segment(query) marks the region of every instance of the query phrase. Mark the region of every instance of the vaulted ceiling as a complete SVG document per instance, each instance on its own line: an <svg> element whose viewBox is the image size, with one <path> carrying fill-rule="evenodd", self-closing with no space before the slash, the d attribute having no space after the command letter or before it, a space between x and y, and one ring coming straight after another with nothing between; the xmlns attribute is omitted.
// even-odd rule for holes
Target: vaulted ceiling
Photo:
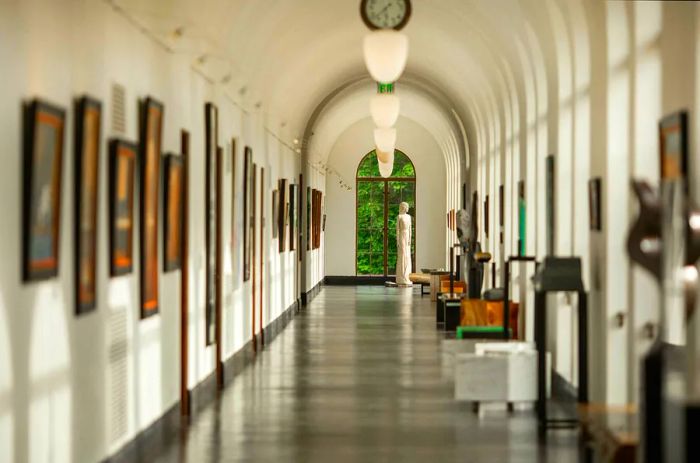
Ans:
<svg viewBox="0 0 700 463"><path fill-rule="evenodd" d="M367 31L359 16L359 0L106 0L176 53L186 55L195 69L224 87L227 93L244 109L261 113L268 128L287 141L314 133L321 141L304 140L304 146L313 148L316 157L325 157L333 137L342 127L368 116L368 97L372 88L362 57L362 39ZM551 0L414 0L412 18L404 30L411 40L406 72L396 87L406 101L402 116L409 117L424 125L441 145L455 144L464 165L478 138L486 138L485 119L503 119L504 106L514 113L526 80L537 77L530 64L552 53L551 17L574 3ZM336 126L322 120L330 116Z"/></svg>

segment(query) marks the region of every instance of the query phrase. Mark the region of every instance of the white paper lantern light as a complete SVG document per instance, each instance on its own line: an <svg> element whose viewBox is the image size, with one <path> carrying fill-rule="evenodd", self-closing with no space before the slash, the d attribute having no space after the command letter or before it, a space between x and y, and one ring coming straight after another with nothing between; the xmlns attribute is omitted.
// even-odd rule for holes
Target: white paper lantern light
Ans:
<svg viewBox="0 0 700 463"><path fill-rule="evenodd" d="M380 175L384 178L386 178L390 177L393 171L393 158L391 163L386 163L379 161L378 163Z"/></svg>
<svg viewBox="0 0 700 463"><path fill-rule="evenodd" d="M396 123L400 110L400 101L397 95L390 93L377 93L371 97L370 104L370 112L375 125L380 128L390 128Z"/></svg>
<svg viewBox="0 0 700 463"><path fill-rule="evenodd" d="M393 153L396 141L396 128L374 128L374 136L375 146L378 150L386 153L390 152Z"/></svg>
<svg viewBox="0 0 700 463"><path fill-rule="evenodd" d="M397 81L405 69L408 53L408 37L402 33L398 31L390 29L379 29L369 33L364 39L364 56L366 65L369 72L375 81L383 83L392 83Z"/></svg>
<svg viewBox="0 0 700 463"><path fill-rule="evenodd" d="M376 150L376 153L378 161L387 164L393 164L394 160L394 150L389 151L385 152L380 150Z"/></svg>

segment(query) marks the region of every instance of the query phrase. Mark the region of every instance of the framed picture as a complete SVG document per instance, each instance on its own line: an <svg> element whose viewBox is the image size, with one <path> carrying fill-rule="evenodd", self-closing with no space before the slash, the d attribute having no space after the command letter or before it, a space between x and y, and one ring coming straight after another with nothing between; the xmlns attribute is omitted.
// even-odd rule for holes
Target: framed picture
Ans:
<svg viewBox="0 0 700 463"><path fill-rule="evenodd" d="M505 223L504 202L504 185L500 185L499 188L499 243L502 244L504 243L504 227Z"/></svg>
<svg viewBox="0 0 700 463"><path fill-rule="evenodd" d="M24 106L24 139L23 143L24 159L23 202L22 214L23 224L22 275L25 282L41 280L54 277L58 274L61 191L65 113L64 109L39 100L33 100Z"/></svg>
<svg viewBox="0 0 700 463"><path fill-rule="evenodd" d="M159 295L158 291L159 279L158 250L158 213L161 149L163 118L164 109L162 104L149 96L142 104L141 121L140 155L141 159L141 204L140 215L141 273L140 285L141 301L141 317L145 318L157 314L159 309Z"/></svg>
<svg viewBox="0 0 700 463"><path fill-rule="evenodd" d="M244 195L243 202L243 215L244 219L243 226L243 281L249 281L251 273L251 243L252 237L250 231L251 226L250 221L252 200L254 200L252 190L253 180L252 149L246 146L244 152L244 162L243 171L244 169L243 190Z"/></svg>
<svg viewBox="0 0 700 463"><path fill-rule="evenodd" d="M76 121L75 126L75 183L74 200L75 222L74 234L75 252L75 275L76 311L78 315L93 310L96 306L96 276L98 184L101 117L101 102L88 97L82 97L76 101L75 106Z"/></svg>
<svg viewBox="0 0 700 463"><path fill-rule="evenodd" d="M272 217L276 219L279 217L279 190L275 189L272 193ZM275 222L272 227L272 238L277 240L279 228Z"/></svg>
<svg viewBox="0 0 700 463"><path fill-rule="evenodd" d="M291 184L289 187L289 231L290 241L289 239L290 247L289 245L290 251L296 250L298 228L298 224L297 220L298 216L298 201L297 203L299 186L295 184Z"/></svg>
<svg viewBox="0 0 700 463"><path fill-rule="evenodd" d="M236 176L237 172L236 168L237 154L236 150L237 146L237 142L235 138L231 138L231 143L231 220L231 229L230 242L231 262L235 262L235 252L237 249L238 238L237 229L238 229L236 219Z"/></svg>
<svg viewBox="0 0 700 463"><path fill-rule="evenodd" d="M485 235L488 239L489 235L489 222L490 224L489 217L489 195L485 195L484 206L484 229Z"/></svg>
<svg viewBox="0 0 700 463"><path fill-rule="evenodd" d="M297 234L298 248L300 252L298 252L298 258L301 263L302 260L302 254L301 250L303 249L302 226L303 226L303 194L304 190L303 181L303 174L299 174L298 202L297 203L298 214L297 227Z"/></svg>
<svg viewBox="0 0 700 463"><path fill-rule="evenodd" d="M206 335L205 342L207 346L215 343L216 327L216 302L217 297L216 286L216 273L217 257L219 250L219 243L217 237L218 180L219 163L218 140L218 109L213 103L205 103L205 202L204 206L205 218L205 243L206 247L205 260L205 290L206 298L205 313Z"/></svg>
<svg viewBox="0 0 700 463"><path fill-rule="evenodd" d="M555 162L554 155L549 155L546 159L546 233L547 255L554 255L555 228Z"/></svg>
<svg viewBox="0 0 700 463"><path fill-rule="evenodd" d="M306 198L307 202L306 207L307 212L306 215L306 232L307 250L311 250L312 246L311 228L312 220L312 191L311 187L307 187L306 192Z"/></svg>
<svg viewBox="0 0 700 463"><path fill-rule="evenodd" d="M120 139L112 139L109 143L109 220L110 242L110 275L114 277L131 273L133 266L133 234L134 212L134 179L136 168L136 162L138 150L137 145Z"/></svg>
<svg viewBox="0 0 700 463"><path fill-rule="evenodd" d="M660 176L662 180L676 180L681 179L686 180L686 189L687 187L688 159L687 112L681 111L665 116L659 123L660 168Z"/></svg>
<svg viewBox="0 0 700 463"><path fill-rule="evenodd" d="M602 180L598 177L588 181L589 205L589 215L590 229L596 231L602 230L601 203L601 186Z"/></svg>
<svg viewBox="0 0 700 463"><path fill-rule="evenodd" d="M278 244L279 253L286 252L287 230L288 196L288 183L287 179L278 179L279 202L280 200L279 209L279 216L277 217L278 235L279 239Z"/></svg>
<svg viewBox="0 0 700 463"><path fill-rule="evenodd" d="M182 237L184 198L183 193L184 167L181 155L169 154L165 158L164 205L163 209L164 215L164 222L163 226L164 238L164 271L171 271L180 268L181 264Z"/></svg>
<svg viewBox="0 0 700 463"><path fill-rule="evenodd" d="M325 214L323 214L322 225L322 231L325 232L326 219L327 215Z"/></svg>
<svg viewBox="0 0 700 463"><path fill-rule="evenodd" d="M518 243L519 255L523 256L526 255L526 208L525 185L524 181L520 180L518 183L518 220L519 218L518 227Z"/></svg>

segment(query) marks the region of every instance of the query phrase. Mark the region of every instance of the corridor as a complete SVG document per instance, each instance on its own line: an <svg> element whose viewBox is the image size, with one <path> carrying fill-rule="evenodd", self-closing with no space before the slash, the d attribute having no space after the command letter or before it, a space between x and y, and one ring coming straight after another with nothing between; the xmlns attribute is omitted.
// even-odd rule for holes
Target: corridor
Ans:
<svg viewBox="0 0 700 463"><path fill-rule="evenodd" d="M486 411L479 420L468 404L455 403L451 384L441 381L439 344L442 335L434 329L434 307L427 298L418 296L418 290L387 288L374 286L325 288L222 394L220 399L196 416L191 426L155 456L150 448L140 461L175 462L436 462L505 463L545 461L578 462L577 434L564 431L550 434L546 447L537 445L536 420L531 413L521 411L507 419L504 411Z"/></svg>

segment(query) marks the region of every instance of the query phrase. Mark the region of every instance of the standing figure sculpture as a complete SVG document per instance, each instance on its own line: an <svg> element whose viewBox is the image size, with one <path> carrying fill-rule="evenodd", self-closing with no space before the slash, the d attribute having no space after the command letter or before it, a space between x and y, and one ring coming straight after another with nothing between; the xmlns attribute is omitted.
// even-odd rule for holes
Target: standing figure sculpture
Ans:
<svg viewBox="0 0 700 463"><path fill-rule="evenodd" d="M411 248L412 217L408 215L409 205L405 202L401 202L399 206L399 214L397 218L396 229L397 250L396 271L396 284L402 286L412 286L409 276L412 271Z"/></svg>

